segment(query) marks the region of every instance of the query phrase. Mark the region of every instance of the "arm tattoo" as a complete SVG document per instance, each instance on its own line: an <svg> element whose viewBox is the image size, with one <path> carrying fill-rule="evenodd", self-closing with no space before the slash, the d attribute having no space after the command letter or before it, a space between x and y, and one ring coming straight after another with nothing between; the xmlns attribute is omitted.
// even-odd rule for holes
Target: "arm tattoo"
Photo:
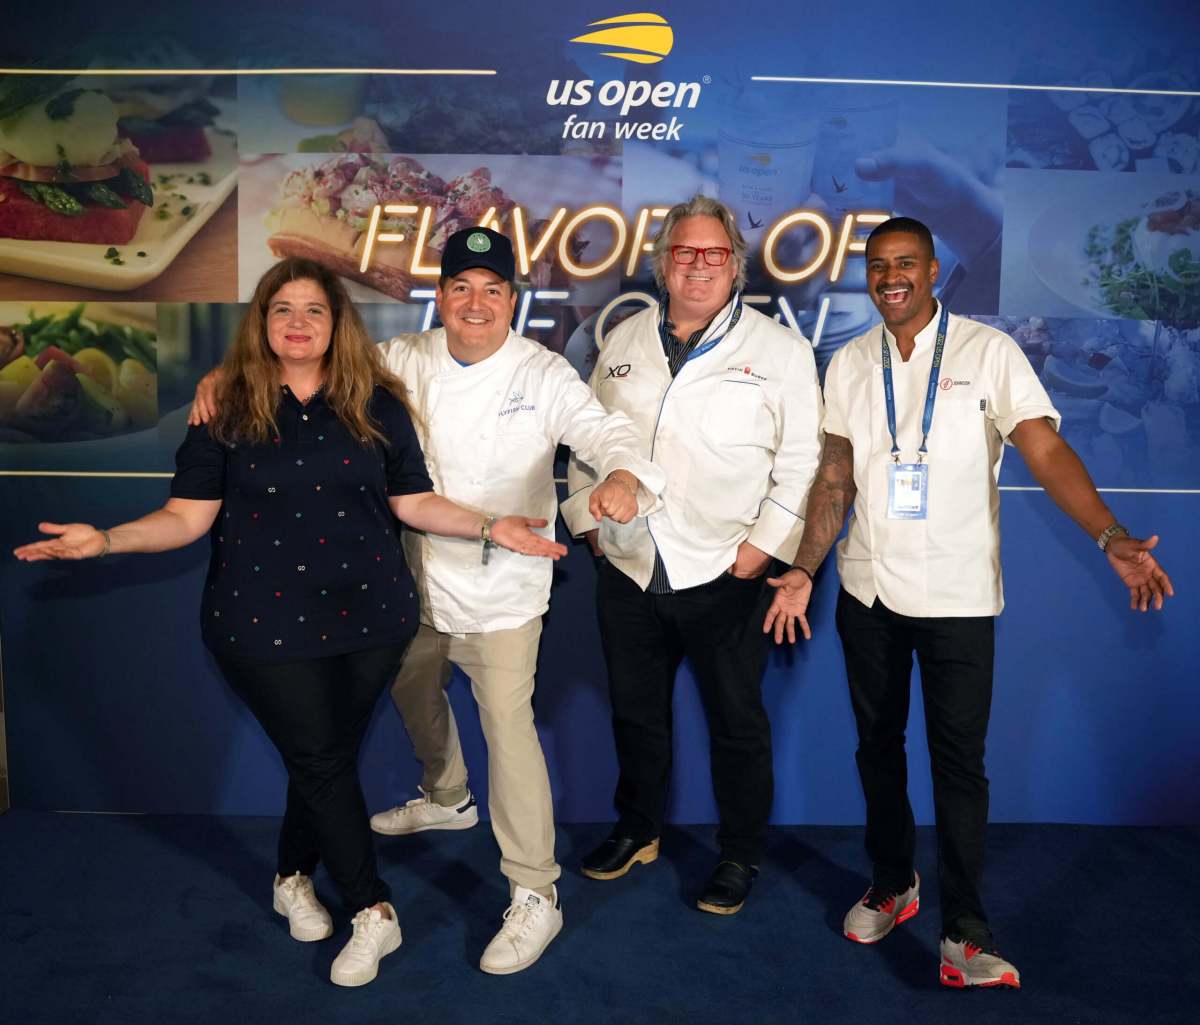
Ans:
<svg viewBox="0 0 1200 1025"><path fill-rule="evenodd" d="M826 435L820 463L808 497L805 527L794 565L801 566L813 573L820 565L841 531L847 513L853 504L857 491L853 477L853 448L848 439L835 435Z"/></svg>

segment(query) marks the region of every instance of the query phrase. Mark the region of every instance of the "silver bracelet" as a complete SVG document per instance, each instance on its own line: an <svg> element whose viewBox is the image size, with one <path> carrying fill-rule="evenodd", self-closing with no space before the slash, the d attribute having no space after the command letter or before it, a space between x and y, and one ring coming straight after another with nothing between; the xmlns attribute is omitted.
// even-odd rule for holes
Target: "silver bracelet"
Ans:
<svg viewBox="0 0 1200 1025"><path fill-rule="evenodd" d="M1118 522L1114 521L1100 533L1096 540L1097 545L1102 552L1106 552L1108 546L1115 537L1122 536L1129 536L1128 530Z"/></svg>
<svg viewBox="0 0 1200 1025"><path fill-rule="evenodd" d="M97 556L97 558L102 558L108 555L111 549L111 536L108 530L104 529L99 529L99 532L103 535L104 543L102 550Z"/></svg>

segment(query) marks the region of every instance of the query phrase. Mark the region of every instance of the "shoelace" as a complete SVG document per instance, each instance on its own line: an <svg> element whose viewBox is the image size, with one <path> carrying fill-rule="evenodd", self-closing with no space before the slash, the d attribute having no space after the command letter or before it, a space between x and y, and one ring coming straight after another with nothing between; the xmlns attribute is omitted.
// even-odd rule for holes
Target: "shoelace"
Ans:
<svg viewBox="0 0 1200 1025"><path fill-rule="evenodd" d="M992 943L982 944L954 935L948 935L944 938L951 943L963 943L964 956L969 960L981 954L1001 958L1002 956Z"/></svg>
<svg viewBox="0 0 1200 1025"><path fill-rule="evenodd" d="M540 907L540 903L531 897L523 905L511 904L504 912L503 919L505 923L501 930L501 935L509 939L515 939L524 935L532 925L535 914Z"/></svg>
<svg viewBox="0 0 1200 1025"><path fill-rule="evenodd" d="M279 887L290 895L293 905L300 904L314 909L317 903L311 879L298 873L282 880Z"/></svg>
<svg viewBox="0 0 1200 1025"><path fill-rule="evenodd" d="M353 933L348 945L358 950L370 952L374 946L373 935L380 931L380 927L387 921L379 911L369 908L365 908L356 914L352 921Z"/></svg>
<svg viewBox="0 0 1200 1025"><path fill-rule="evenodd" d="M871 910L890 912L892 904L901 891L887 890L872 885L863 899L862 903Z"/></svg>

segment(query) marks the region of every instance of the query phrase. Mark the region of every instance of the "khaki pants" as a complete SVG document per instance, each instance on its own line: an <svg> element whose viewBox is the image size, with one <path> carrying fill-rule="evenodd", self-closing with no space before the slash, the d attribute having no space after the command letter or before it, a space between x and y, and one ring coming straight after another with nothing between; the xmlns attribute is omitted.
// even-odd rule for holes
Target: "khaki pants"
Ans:
<svg viewBox="0 0 1200 1025"><path fill-rule="evenodd" d="M532 889L549 887L562 871L554 858L553 807L547 769L534 724L532 705L536 659L542 624L538 616L519 628L460 635L442 633L422 623L408 650L391 692L423 769L422 789L432 796L464 787L468 779L457 728L445 688L451 677L451 664L458 666L470 680L488 750L489 811L495 836L501 851L501 871L512 883Z"/></svg>

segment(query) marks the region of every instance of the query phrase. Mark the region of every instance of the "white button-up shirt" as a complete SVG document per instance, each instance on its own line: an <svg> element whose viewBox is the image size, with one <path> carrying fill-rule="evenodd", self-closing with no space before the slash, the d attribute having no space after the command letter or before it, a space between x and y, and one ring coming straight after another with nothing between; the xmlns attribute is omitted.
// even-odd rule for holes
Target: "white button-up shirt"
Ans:
<svg viewBox="0 0 1200 1025"><path fill-rule="evenodd" d="M847 536L838 546L838 565L842 586L867 607L878 597L893 612L916 617L996 615L1004 608L999 553L999 494L997 484L1005 443L1019 422L1038 417L1049 418L1057 430L1060 418L1023 352L1012 338L988 326L950 315L925 462L929 465L928 510L926 519L888 519L887 512L892 439L888 429L883 386L881 337L886 337L891 353L900 462L916 462L939 315L917 334L910 360L902 362L893 336L880 326L852 340L834 355L826 374L824 432L849 439L853 448L853 473L857 494Z"/></svg>
<svg viewBox="0 0 1200 1025"><path fill-rule="evenodd" d="M606 412L566 359L511 331L501 348L479 363L462 366L450 356L444 328L418 334L401 335L381 345L389 368L403 380L416 415L415 420L435 492L480 512L545 517L550 524L537 532L553 539L557 500L553 469L556 446L563 443L600 467L604 476L619 468L631 471L642 483L643 511L652 506L663 486L664 474L639 455L640 439L626 416ZM420 591L423 622L443 632L465 633L514 628L547 611L552 573L552 560L525 556L500 548L491 549L487 565L482 564L482 542L421 533L405 528L403 535L404 550Z"/></svg>
<svg viewBox="0 0 1200 1025"><path fill-rule="evenodd" d="M733 565L740 542L746 541L790 563L803 533L805 500L819 459L822 401L811 344L803 337L747 306L727 334L732 304L720 311L675 378L671 377L658 326L660 308L649 308L614 328L600 354L590 384L605 408L626 412L636 428L642 452L666 472L662 508L625 526L604 520L598 539L609 561L645 590L651 579L656 545L674 590L707 583ZM574 535L595 526L585 512L592 485L604 472L586 464L586 458L572 459L568 474L569 497L562 507L563 518Z"/></svg>

